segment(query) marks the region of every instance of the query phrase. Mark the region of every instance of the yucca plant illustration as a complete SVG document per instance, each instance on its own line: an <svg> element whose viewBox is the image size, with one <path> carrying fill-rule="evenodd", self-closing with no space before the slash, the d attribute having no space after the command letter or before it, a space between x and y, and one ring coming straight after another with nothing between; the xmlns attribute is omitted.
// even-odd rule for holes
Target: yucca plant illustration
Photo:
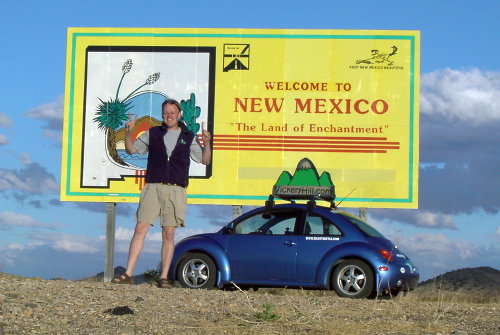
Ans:
<svg viewBox="0 0 500 335"><path fill-rule="evenodd" d="M120 158L116 149L116 143L115 130L124 124L128 119L127 113L131 108L129 99L142 88L147 85L151 85L161 77L159 72L153 74L148 77L144 84L143 84L129 94L126 98L122 99L119 98L119 94L122 83L125 76L132 69L133 63L131 59L127 59L122 67L122 75L117 89L115 98L110 98L107 102L99 98L100 102L97 108L96 117L92 120L97 123L99 128L106 131L106 141L108 152L111 158L116 162L123 165L127 164Z"/></svg>

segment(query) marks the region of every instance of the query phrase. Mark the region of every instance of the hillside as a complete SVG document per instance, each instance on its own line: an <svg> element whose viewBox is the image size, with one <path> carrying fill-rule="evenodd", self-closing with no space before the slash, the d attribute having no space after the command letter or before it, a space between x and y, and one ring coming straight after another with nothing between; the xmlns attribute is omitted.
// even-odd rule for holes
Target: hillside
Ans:
<svg viewBox="0 0 500 335"><path fill-rule="evenodd" d="M500 271L490 267L478 267L474 268L464 268L444 273L426 281L419 283L418 287L427 289L432 288L438 288L442 290L453 291L462 290L460 291L488 294L495 294L500 295Z"/></svg>
<svg viewBox="0 0 500 335"><path fill-rule="evenodd" d="M98 282L103 282L104 278L104 272L100 272L93 276L80 279L81 281ZM136 284L141 284L145 282L144 274L138 274L140 275L135 275L133 276L135 285ZM114 269L114 276L117 276L125 272L126 270L124 267L120 266L116 266Z"/></svg>
<svg viewBox="0 0 500 335"><path fill-rule="evenodd" d="M500 303L500 271L489 267L478 267L476 268L465 268L444 273L426 281L419 283L417 287L411 294L415 300L420 301L442 302L444 301L451 302L474 303Z"/></svg>

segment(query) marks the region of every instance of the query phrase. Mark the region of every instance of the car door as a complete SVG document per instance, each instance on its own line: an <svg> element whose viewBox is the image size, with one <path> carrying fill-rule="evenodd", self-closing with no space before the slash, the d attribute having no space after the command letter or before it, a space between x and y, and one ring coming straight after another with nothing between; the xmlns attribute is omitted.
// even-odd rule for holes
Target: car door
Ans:
<svg viewBox="0 0 500 335"><path fill-rule="evenodd" d="M297 243L297 281L305 283L311 283L315 282L318 265L325 255L333 248L341 243L343 236L342 232L334 222L324 217L314 213L308 213L305 218L303 227Z"/></svg>
<svg viewBox="0 0 500 335"><path fill-rule="evenodd" d="M227 236L227 253L230 265L231 279L238 283L269 283L286 282L294 279L296 266L297 242L295 232L301 211L296 209L288 209L284 210L268 210L258 213L235 224L233 233Z"/></svg>

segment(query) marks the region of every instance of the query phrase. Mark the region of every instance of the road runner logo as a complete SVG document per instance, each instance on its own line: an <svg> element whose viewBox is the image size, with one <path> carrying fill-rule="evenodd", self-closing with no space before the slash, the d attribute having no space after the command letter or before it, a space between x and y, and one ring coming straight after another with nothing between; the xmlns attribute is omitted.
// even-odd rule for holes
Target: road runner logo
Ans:
<svg viewBox="0 0 500 335"><path fill-rule="evenodd" d="M250 44L224 44L223 67L223 71L227 72L231 70L249 70L250 52Z"/></svg>
<svg viewBox="0 0 500 335"><path fill-rule="evenodd" d="M392 51L389 53L382 53L377 49L375 49L371 50L371 57L367 59L361 59L356 61L356 64L362 64L360 63L369 64L385 64L391 66L393 65L393 61L389 60L389 58L397 53L398 48L394 46L392 46Z"/></svg>
<svg viewBox="0 0 500 335"><path fill-rule="evenodd" d="M382 52L378 49L371 49L371 55L369 58L361 59L356 60L356 66L350 66L350 68L355 69L398 69L402 70L405 69L401 66L395 66L392 57L397 54L398 49L396 46L392 46L389 52Z"/></svg>
<svg viewBox="0 0 500 335"><path fill-rule="evenodd" d="M333 201L335 198L335 188L328 172L323 172L320 177L312 161L307 158L302 158L298 164L295 172L293 176L287 171L282 172L273 188L273 195L283 199L309 199L317 197L327 201Z"/></svg>

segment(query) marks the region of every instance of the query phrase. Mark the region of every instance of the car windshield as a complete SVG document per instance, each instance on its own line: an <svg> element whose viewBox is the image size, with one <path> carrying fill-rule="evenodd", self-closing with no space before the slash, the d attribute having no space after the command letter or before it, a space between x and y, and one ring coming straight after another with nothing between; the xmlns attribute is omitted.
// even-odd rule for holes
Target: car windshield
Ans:
<svg viewBox="0 0 500 335"><path fill-rule="evenodd" d="M371 226L365 222L347 213L343 212L336 212L341 215L349 221L356 226L364 233L368 236L370 237L385 238L381 233Z"/></svg>

